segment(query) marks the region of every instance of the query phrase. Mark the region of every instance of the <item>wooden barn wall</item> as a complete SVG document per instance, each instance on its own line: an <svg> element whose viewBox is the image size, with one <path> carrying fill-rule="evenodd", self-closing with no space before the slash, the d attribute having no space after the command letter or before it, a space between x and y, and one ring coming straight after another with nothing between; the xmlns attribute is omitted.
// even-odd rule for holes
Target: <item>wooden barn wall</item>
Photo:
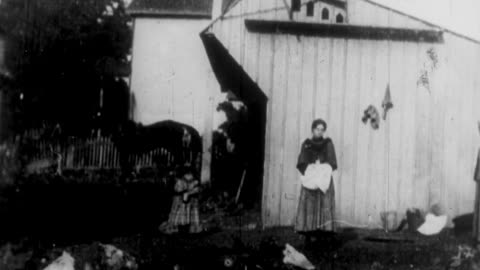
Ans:
<svg viewBox="0 0 480 270"><path fill-rule="evenodd" d="M432 27L420 21L408 18L403 15L393 11L386 9L379 5L369 1L370 0L354 0L352 1L348 1L348 16L350 24L359 25L363 25L384 27L386 26L400 28L427 29Z"/></svg>
<svg viewBox="0 0 480 270"><path fill-rule="evenodd" d="M381 225L380 212L395 211L402 215L408 207L426 208L435 203L440 203L451 217L473 211L474 185L472 178L477 148L480 144L476 123L480 118L480 108L474 102L480 99L480 45L447 33L443 44L319 38L289 35L249 33L244 26L244 18L286 19L282 1L246 0L237 3L224 19L214 24L211 30L269 97L267 112L266 152L263 206L264 226L293 225L300 187L299 176L295 166L301 142L310 135L311 120L320 117L328 122L328 134L335 143L339 165L335 180L338 225L377 226ZM388 114L386 121L381 121L379 130L375 130L361 122L364 110L370 103L380 110L387 86L390 85L394 107ZM407 17L391 16L376 13L377 25L387 26L418 25ZM350 19L361 25L363 19Z"/></svg>

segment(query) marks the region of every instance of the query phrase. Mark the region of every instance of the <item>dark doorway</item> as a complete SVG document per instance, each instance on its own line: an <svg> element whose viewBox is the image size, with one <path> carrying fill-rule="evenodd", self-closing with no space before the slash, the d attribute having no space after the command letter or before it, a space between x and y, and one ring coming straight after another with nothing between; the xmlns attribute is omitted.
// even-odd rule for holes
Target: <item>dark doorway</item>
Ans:
<svg viewBox="0 0 480 270"><path fill-rule="evenodd" d="M249 130L248 143L249 147L247 148L249 152L248 156L250 160L246 176L247 181L245 186L243 199L245 199L247 206L252 206L253 203L261 202L262 194L264 166L265 150L266 115L266 109L267 101L259 101L247 104L248 109L248 124ZM254 201L248 203L249 197Z"/></svg>
<svg viewBox="0 0 480 270"><path fill-rule="evenodd" d="M229 199L250 209L260 205L262 193L263 171L265 140L266 102L245 102L230 94L230 98L218 105L217 110L225 113L227 119L214 133L212 165L212 187L219 193L221 193Z"/></svg>
<svg viewBox="0 0 480 270"><path fill-rule="evenodd" d="M201 37L211 64L212 68L221 87L225 91L229 91L240 101L246 106L246 120L243 126L236 130L230 130L226 136L230 138L234 143L237 150L236 156L230 163L239 166L234 169L226 169L227 172L213 180L216 181L227 181L233 183L233 187L229 187L231 195L237 196L240 189L239 202L248 208L252 208L261 204L262 193L265 149L266 115L267 97L257 84L250 77L229 53L228 51L214 35L210 33L202 33ZM215 170L219 168L223 170L226 166L215 164L215 155L212 161L212 175L214 178L216 174ZM243 174L245 174L243 184L242 181Z"/></svg>

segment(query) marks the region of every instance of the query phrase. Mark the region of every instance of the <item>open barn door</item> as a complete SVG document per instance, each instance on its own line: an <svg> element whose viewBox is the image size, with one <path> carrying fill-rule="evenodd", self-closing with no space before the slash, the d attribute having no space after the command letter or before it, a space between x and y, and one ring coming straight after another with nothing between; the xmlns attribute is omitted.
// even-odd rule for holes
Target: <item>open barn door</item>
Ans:
<svg viewBox="0 0 480 270"><path fill-rule="evenodd" d="M201 37L211 64L213 70L222 90L230 92L236 101L243 103L246 108L246 121L242 127L236 130L231 131L228 135L233 140L228 142L237 148L230 149L235 156L230 162L232 164L220 164L218 159L215 165L215 154L212 161L212 177L218 179L213 179L213 184L230 191L230 196L235 197L247 207L259 206L261 201L262 193L263 170L265 150L266 114L267 102L267 98L264 93L229 53L228 51L214 35L210 33L202 33ZM222 170L226 172L218 172Z"/></svg>

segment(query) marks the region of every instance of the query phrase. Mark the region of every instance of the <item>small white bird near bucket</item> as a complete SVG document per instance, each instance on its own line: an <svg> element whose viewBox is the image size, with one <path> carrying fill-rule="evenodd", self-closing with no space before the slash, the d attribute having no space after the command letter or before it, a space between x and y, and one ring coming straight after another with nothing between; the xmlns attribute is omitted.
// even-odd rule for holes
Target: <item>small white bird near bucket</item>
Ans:
<svg viewBox="0 0 480 270"><path fill-rule="evenodd" d="M437 234L441 232L445 227L447 223L447 217L446 215L438 216L437 216L431 213L427 214L425 218L425 222L418 228L418 232L419 232L424 235L428 236Z"/></svg>

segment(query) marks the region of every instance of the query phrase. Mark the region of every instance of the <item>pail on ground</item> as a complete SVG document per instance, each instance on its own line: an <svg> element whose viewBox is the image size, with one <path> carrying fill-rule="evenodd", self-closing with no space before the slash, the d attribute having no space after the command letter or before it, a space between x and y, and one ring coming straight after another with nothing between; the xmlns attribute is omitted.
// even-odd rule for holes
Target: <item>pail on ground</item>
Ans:
<svg viewBox="0 0 480 270"><path fill-rule="evenodd" d="M387 212L383 212L380 214L382 222L383 228L387 231L393 231L397 228L398 224L397 216L398 216L397 212L393 211L385 211Z"/></svg>

